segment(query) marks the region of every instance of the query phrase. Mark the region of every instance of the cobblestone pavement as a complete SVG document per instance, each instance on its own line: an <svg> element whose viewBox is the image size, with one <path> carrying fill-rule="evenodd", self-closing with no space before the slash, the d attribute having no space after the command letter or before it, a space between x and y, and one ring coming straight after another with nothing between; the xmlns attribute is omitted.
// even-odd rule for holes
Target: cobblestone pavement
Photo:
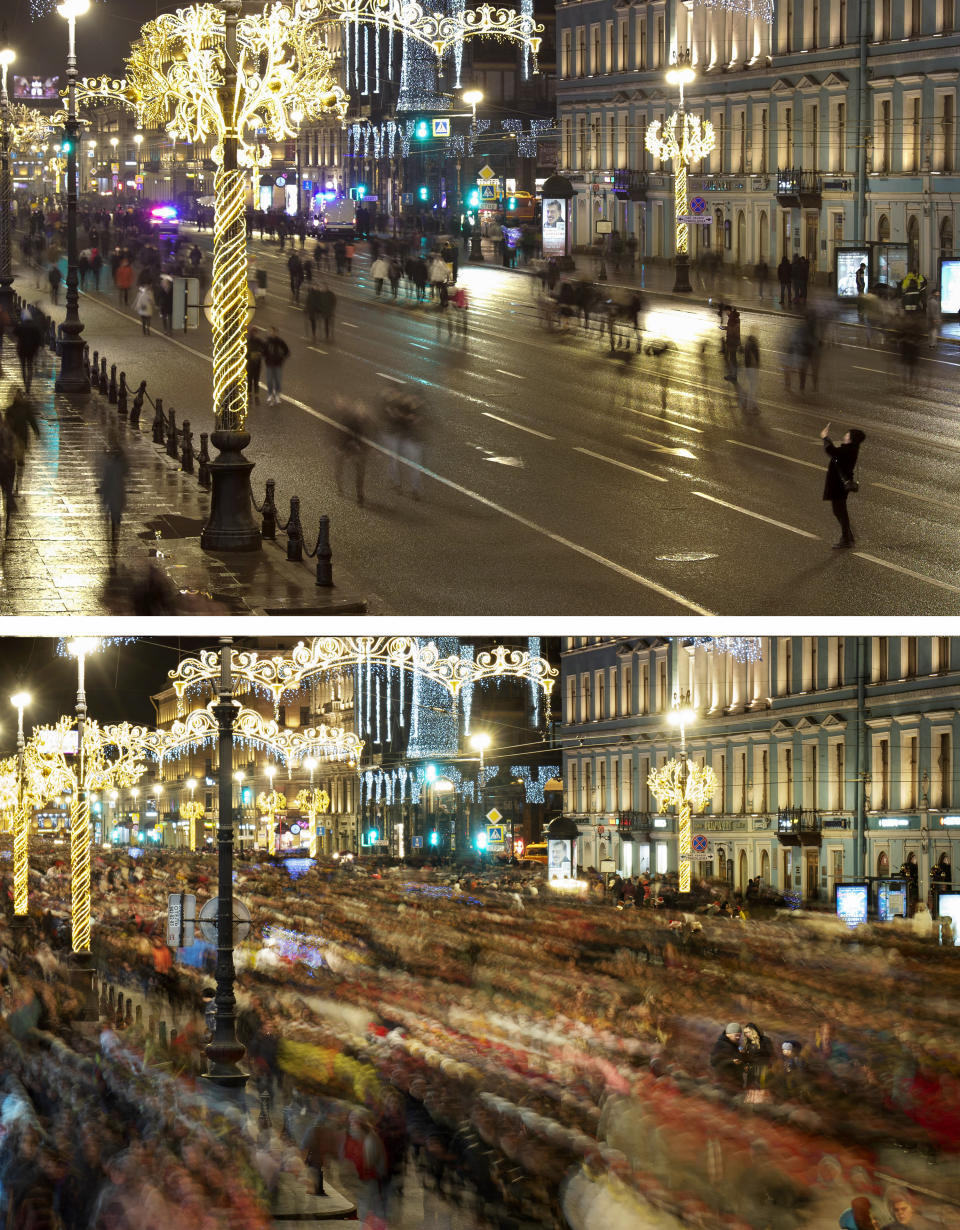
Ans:
<svg viewBox="0 0 960 1230"><path fill-rule="evenodd" d="M54 391L57 359L45 350L39 358L30 396L41 428L38 439L31 436L20 495L3 512L3 537L0 541L0 615L197 614L310 614L363 612L366 603L341 577L338 589L317 588L312 563L289 563L279 545L266 542L261 552L216 554L200 550L199 533L209 514L209 495L141 430L131 426L98 394L76 403ZM115 442L121 446L128 460L127 499L116 555L112 558L109 529L98 493L100 469L108 444ZM23 386L18 362L9 343L5 344L0 381L0 407L8 407L15 391ZM153 418L149 406L144 406L145 425Z"/></svg>

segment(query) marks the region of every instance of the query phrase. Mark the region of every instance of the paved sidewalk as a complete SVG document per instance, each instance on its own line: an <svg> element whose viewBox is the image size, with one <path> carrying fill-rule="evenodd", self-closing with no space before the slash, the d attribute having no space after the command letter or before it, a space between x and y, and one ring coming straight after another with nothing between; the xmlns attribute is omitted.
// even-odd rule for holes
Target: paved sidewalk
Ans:
<svg viewBox="0 0 960 1230"><path fill-rule="evenodd" d="M4 536L0 543L0 616L130 614L142 615L279 614L355 614L367 611L367 602L336 557L334 539L334 589L316 586L314 562L288 563L284 544L265 541L261 552L217 554L200 550L199 534L208 517L210 497L193 476L181 473L178 461L167 456L143 429L133 428L98 394L75 404L53 390L57 359L43 352L30 394L40 423L41 437L31 440L20 497L3 518ZM108 530L97 491L101 461L108 441L119 441L128 459L127 501L115 565L111 561ZM6 407L21 384L17 362L8 341L4 348L0 393L0 408ZM143 419L148 429L153 411L145 404Z"/></svg>

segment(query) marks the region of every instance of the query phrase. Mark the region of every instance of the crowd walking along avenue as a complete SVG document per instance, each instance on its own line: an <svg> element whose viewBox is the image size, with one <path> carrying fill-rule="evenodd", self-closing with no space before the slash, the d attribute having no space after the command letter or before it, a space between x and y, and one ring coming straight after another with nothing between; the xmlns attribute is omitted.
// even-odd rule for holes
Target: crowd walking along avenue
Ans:
<svg viewBox="0 0 960 1230"><path fill-rule="evenodd" d="M4 1229L138 1230L145 1225L266 1230L325 1222L388 1230L812 1230L960 1226L957 1018L960 897L951 867L960 856L960 638L947 636L575 636L506 639L390 636L277 638L10 638L0 641L0 689L10 702L0 736L0 939L4 992L0 1000L0 1208Z"/></svg>
<svg viewBox="0 0 960 1230"><path fill-rule="evenodd" d="M405 613L665 612L866 613L919 614L960 609L960 582L955 551L960 503L949 496L957 447L951 431L960 335L949 322L932 346L925 337L912 367L904 366L893 331L871 330L824 295L811 295L805 313L759 299L754 283L694 281L703 296L672 297L668 270L615 275L595 293L585 328L582 310L545 300L535 275L461 263L457 283L467 307L431 295L406 276L377 290L367 245L358 245L351 272L338 275L307 240L313 282L291 289L288 249L253 235L249 257L265 288L251 317L253 375L247 425L254 497L261 503L267 478L274 479L281 519L296 494L309 549L321 514L328 516L336 569L371 610ZM148 337L107 276L96 290L90 277L82 301L87 343L125 374L130 394L145 379L147 394L191 423L196 451L210 380L210 335L204 319L189 334L156 321ZM27 457L24 488L7 542L7 578L17 578L16 540L55 537L57 460L67 466L67 438L58 439L50 382L40 378L32 392L49 421ZM826 495L828 462L820 435L829 421L837 446L848 430L866 434L847 507L857 538L849 551L830 550L842 533ZM35 271L19 264L22 292L56 320L60 315ZM94 400L70 420L114 423L121 448L132 430L111 406L98 419ZM51 608L38 584L4 608L18 615ZM183 255L197 247L199 273L209 269L209 238L182 226ZM728 347L728 302L738 310L741 349ZM131 516L130 535L142 555L154 536ZM19 384L9 345L4 380L8 400ZM99 442L79 467L90 494ZM150 432L156 413L146 402L139 432ZM82 600L95 610L103 577Z"/></svg>

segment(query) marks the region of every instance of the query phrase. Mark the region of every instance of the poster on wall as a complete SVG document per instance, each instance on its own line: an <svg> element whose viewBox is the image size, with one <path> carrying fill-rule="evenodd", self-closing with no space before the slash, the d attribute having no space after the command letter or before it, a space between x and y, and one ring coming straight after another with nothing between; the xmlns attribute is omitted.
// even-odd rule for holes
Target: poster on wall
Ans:
<svg viewBox="0 0 960 1230"><path fill-rule="evenodd" d="M542 226L542 253L545 258L562 256L566 255L567 207L567 201L559 198L544 198L543 203Z"/></svg>
<svg viewBox="0 0 960 1230"><path fill-rule="evenodd" d="M940 267L941 311L942 315L955 314L960 314L960 259L942 259Z"/></svg>
<svg viewBox="0 0 960 1230"><path fill-rule="evenodd" d="M856 298L858 294L856 274L862 262L866 265L864 286L868 289L871 283L870 254L866 249L836 249L836 277L837 293L839 297Z"/></svg>
<svg viewBox="0 0 960 1230"><path fill-rule="evenodd" d="M550 879L572 879L574 870L571 859L571 842L563 839L548 840L548 873Z"/></svg>
<svg viewBox="0 0 960 1230"><path fill-rule="evenodd" d="M942 893L939 898L938 907L938 915L941 920L950 919L952 936L947 937L954 946L960 946L960 893ZM943 932L941 929L941 942L948 942L943 937Z"/></svg>
<svg viewBox="0 0 960 1230"><path fill-rule="evenodd" d="M842 919L849 927L854 928L867 922L868 914L868 886L864 884L836 885L836 911L838 918Z"/></svg>

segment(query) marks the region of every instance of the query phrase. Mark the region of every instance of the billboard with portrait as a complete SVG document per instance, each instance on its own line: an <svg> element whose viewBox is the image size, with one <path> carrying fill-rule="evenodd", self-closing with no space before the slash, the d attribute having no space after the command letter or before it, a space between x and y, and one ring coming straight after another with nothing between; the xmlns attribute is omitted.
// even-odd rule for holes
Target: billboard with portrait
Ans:
<svg viewBox="0 0 960 1230"><path fill-rule="evenodd" d="M858 294L856 279L856 274L861 263L866 264L864 287L869 290L871 282L870 255L869 250L865 249L836 249L836 283L838 297L856 298Z"/></svg>
<svg viewBox="0 0 960 1230"><path fill-rule="evenodd" d="M561 198L545 197L543 201L542 214L542 253L544 257L556 257L566 255L567 212L567 201Z"/></svg>
<svg viewBox="0 0 960 1230"><path fill-rule="evenodd" d="M40 76L29 76L13 75L13 97L18 100L34 100L39 99L54 100L59 104L61 100L59 76L44 77Z"/></svg>

